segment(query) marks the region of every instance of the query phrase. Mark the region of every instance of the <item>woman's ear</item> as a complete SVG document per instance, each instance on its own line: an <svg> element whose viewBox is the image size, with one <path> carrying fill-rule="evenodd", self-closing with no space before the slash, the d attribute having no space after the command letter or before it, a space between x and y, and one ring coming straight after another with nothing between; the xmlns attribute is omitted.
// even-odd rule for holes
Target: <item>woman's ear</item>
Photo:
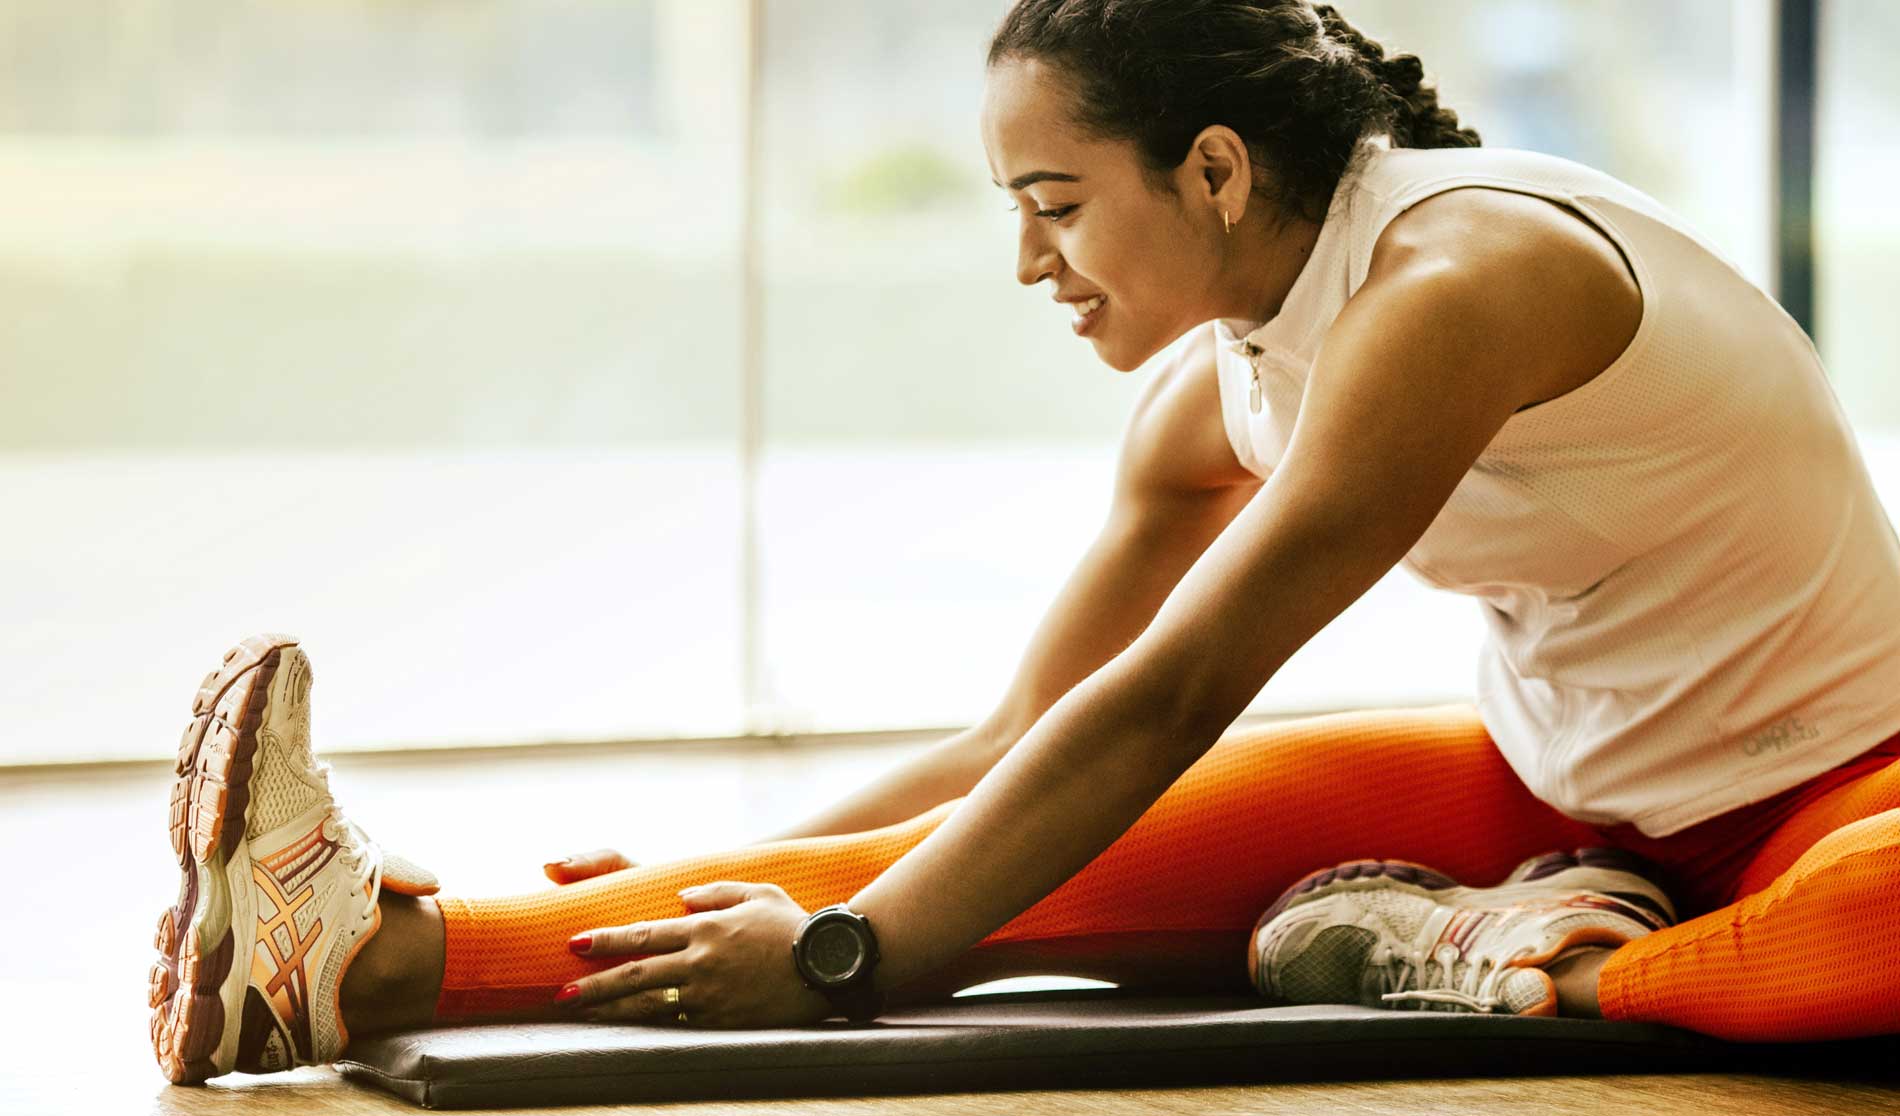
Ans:
<svg viewBox="0 0 1900 1116"><path fill-rule="evenodd" d="M1230 215L1236 223L1243 213L1252 190L1252 172L1251 161L1244 144L1232 129L1223 125L1211 125L1200 132L1191 146L1187 160L1198 197L1194 198Z"/></svg>

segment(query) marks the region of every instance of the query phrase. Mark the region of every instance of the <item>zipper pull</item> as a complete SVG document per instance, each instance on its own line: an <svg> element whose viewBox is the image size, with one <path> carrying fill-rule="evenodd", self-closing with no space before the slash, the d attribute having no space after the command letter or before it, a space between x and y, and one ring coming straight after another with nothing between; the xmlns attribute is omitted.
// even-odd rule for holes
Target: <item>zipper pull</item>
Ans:
<svg viewBox="0 0 1900 1116"><path fill-rule="evenodd" d="M1232 351L1244 357L1249 361L1251 373L1251 381L1249 397L1249 406L1252 413L1258 414L1262 407L1262 392L1257 358L1265 349L1243 337L1231 346Z"/></svg>

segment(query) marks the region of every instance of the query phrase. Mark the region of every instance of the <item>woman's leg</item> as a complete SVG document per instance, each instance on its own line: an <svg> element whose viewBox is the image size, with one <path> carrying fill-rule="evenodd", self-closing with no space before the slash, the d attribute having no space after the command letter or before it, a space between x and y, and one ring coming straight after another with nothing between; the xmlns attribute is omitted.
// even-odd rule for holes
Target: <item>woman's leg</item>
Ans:
<svg viewBox="0 0 1900 1116"><path fill-rule="evenodd" d="M983 979L1015 973L1072 973L1130 983L1167 982L1170 986L1245 987L1245 943L1258 917L1282 890L1312 869L1362 857L1412 860L1468 881L1494 881L1530 854L1595 842L1595 832L1533 798L1498 754L1472 709L1452 708L1357 713L1304 719L1231 734L1199 760L1115 843L1065 884L908 994L941 994ZM345 983L344 1011L355 1034L383 1019L416 1018L431 986L438 990L432 1009L438 1019L546 1015L558 987L604 965L575 957L564 948L568 936L584 929L683 914L676 890L720 878L776 883L808 909L845 900L927 835L957 805L952 801L901 824L863 833L771 843L662 865L642 866L553 889L503 899L441 899L440 985L429 980L428 919L372 939L361 958L366 988ZM369 979L380 967L392 980L386 993Z"/></svg>
<svg viewBox="0 0 1900 1116"><path fill-rule="evenodd" d="M1734 889L1740 901L1620 947L1603 965L1596 988L1604 1017L1666 1023L1742 1041L1799 1041L1900 1033L1900 900L1900 762L1891 763L1807 803L1778 827L1752 857Z"/></svg>

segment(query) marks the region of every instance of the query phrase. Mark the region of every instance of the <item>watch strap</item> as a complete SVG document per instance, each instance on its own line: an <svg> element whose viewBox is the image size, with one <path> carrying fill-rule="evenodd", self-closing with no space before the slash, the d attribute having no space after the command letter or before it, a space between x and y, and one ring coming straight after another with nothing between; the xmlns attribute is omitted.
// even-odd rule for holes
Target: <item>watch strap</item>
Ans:
<svg viewBox="0 0 1900 1116"><path fill-rule="evenodd" d="M882 1013L885 1005L885 998L867 972L866 978L841 988L821 989L837 1012L843 1015L848 1021L860 1022L872 1020Z"/></svg>

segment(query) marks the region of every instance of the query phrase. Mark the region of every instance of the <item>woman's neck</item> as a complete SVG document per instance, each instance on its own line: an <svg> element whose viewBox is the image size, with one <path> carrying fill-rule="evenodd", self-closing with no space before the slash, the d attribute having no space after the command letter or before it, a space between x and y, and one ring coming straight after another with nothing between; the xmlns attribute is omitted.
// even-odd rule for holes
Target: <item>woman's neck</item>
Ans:
<svg viewBox="0 0 1900 1116"><path fill-rule="evenodd" d="M1277 229L1268 228L1265 219L1235 227L1235 242L1227 259L1231 280L1223 285L1223 290L1231 293L1214 316L1260 323L1276 317L1313 251L1323 224L1295 218Z"/></svg>

